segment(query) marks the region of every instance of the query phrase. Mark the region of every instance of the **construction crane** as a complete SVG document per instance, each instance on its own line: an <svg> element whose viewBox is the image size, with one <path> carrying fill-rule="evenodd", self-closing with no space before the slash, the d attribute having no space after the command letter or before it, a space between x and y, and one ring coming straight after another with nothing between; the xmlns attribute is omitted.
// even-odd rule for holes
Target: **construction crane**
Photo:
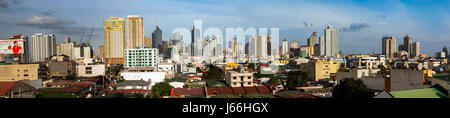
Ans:
<svg viewBox="0 0 450 118"><path fill-rule="evenodd" d="M81 35L80 44L82 41L84 36L85 30L85 28L83 28L82 37Z"/></svg>
<svg viewBox="0 0 450 118"><path fill-rule="evenodd" d="M95 26L96 25L94 25L91 32L90 36L87 42L87 45L90 46L89 42L90 42L91 39L94 32Z"/></svg>

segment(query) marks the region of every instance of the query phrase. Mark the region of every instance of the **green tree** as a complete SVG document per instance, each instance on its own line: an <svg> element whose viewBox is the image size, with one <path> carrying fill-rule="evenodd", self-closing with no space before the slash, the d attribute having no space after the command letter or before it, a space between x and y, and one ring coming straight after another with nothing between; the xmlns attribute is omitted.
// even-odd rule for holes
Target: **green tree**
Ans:
<svg viewBox="0 0 450 118"><path fill-rule="evenodd" d="M156 98L160 96L169 96L172 88L174 87L172 86L167 82L158 82L160 83L156 83L152 88L152 92L149 97L152 98Z"/></svg>
<svg viewBox="0 0 450 118"><path fill-rule="evenodd" d="M206 80L223 80L224 78L224 77L222 69L219 68L211 64L208 66L209 70L206 74L205 79Z"/></svg>
<svg viewBox="0 0 450 118"><path fill-rule="evenodd" d="M262 94L246 94L248 95L244 95L243 98L277 98L273 96L274 95Z"/></svg>
<svg viewBox="0 0 450 118"><path fill-rule="evenodd" d="M256 70L256 64L254 63L250 63L248 66L249 69Z"/></svg>
<svg viewBox="0 0 450 118"><path fill-rule="evenodd" d="M346 65L342 63L341 65L340 63L340 66L338 70L340 72L349 72L349 70L344 66Z"/></svg>
<svg viewBox="0 0 450 118"><path fill-rule="evenodd" d="M76 80L76 75L71 74L71 75L66 76L65 79L68 80Z"/></svg>
<svg viewBox="0 0 450 118"><path fill-rule="evenodd" d="M72 93L56 92L45 92L41 93L37 93L36 96L38 98L76 98L76 96Z"/></svg>
<svg viewBox="0 0 450 118"><path fill-rule="evenodd" d="M296 87L302 87L306 85L306 80L305 80L307 76L305 75L308 75L304 72L300 71L292 71L288 73L288 78L286 79L288 79L287 83L289 88L294 89L296 89Z"/></svg>
<svg viewBox="0 0 450 118"><path fill-rule="evenodd" d="M364 83L362 80L356 80L353 78L346 78L342 80L341 80L339 84L338 85L334 87L332 95L333 95L333 98L372 98L374 95L375 94L371 91L369 89Z"/></svg>
<svg viewBox="0 0 450 118"><path fill-rule="evenodd" d="M197 73L203 73L203 70L201 68L197 67L196 70Z"/></svg>

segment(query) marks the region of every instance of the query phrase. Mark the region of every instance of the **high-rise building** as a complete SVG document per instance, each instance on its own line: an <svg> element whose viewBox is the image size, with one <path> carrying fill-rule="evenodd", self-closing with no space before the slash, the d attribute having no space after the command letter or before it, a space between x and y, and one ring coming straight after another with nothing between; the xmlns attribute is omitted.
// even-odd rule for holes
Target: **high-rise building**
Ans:
<svg viewBox="0 0 450 118"><path fill-rule="evenodd" d="M313 32L313 34L308 38L307 42L308 46L315 46L313 45L317 44L317 39L318 37L317 32Z"/></svg>
<svg viewBox="0 0 450 118"><path fill-rule="evenodd" d="M151 48L152 44L152 40L151 37L149 37L145 36L144 39L144 47L149 48Z"/></svg>
<svg viewBox="0 0 450 118"><path fill-rule="evenodd" d="M403 50L406 51L408 53L408 57L412 57L412 51L411 53L412 49L412 44L411 46L412 42L411 38L407 35L404 37Z"/></svg>
<svg viewBox="0 0 450 118"><path fill-rule="evenodd" d="M195 22L194 20L194 25L192 30L191 33L191 56L199 56L203 53L201 52L202 50L202 40L201 42L202 38L201 34L202 30L202 22L197 20Z"/></svg>
<svg viewBox="0 0 450 118"><path fill-rule="evenodd" d="M20 34L17 34L13 36L8 38L7 40L0 40L0 45L1 49L0 50L0 61L7 62L14 62L25 63L29 62L28 37L24 35Z"/></svg>
<svg viewBox="0 0 450 118"><path fill-rule="evenodd" d="M293 41L290 46L290 48L298 48L298 43L295 41Z"/></svg>
<svg viewBox="0 0 450 118"><path fill-rule="evenodd" d="M126 49L133 49L144 46L145 45L144 38L144 37L143 18L136 15L130 15L127 17L126 24Z"/></svg>
<svg viewBox="0 0 450 118"><path fill-rule="evenodd" d="M269 55L273 54L271 53L272 51L271 52L272 47L271 49L272 41L272 37L273 36L269 35L267 37L267 54Z"/></svg>
<svg viewBox="0 0 450 118"><path fill-rule="evenodd" d="M99 45L98 50L97 54L98 52L98 57L99 59L103 59L104 57L104 46L100 46Z"/></svg>
<svg viewBox="0 0 450 118"><path fill-rule="evenodd" d="M93 58L93 50L91 46L85 43L83 43L78 46L74 47L73 52L74 50L73 55L74 59L76 60L84 58Z"/></svg>
<svg viewBox="0 0 450 118"><path fill-rule="evenodd" d="M320 44L319 42L319 49L320 47L319 52L319 56L325 56L325 37L324 36L320 36L319 40Z"/></svg>
<svg viewBox="0 0 450 118"><path fill-rule="evenodd" d="M31 43L32 41L31 47L32 47L31 51L32 61L35 62L40 62L45 61L50 57L56 54L56 40L55 35L51 34L39 33L32 36L32 38Z"/></svg>
<svg viewBox="0 0 450 118"><path fill-rule="evenodd" d="M282 55L289 55L289 41L288 43L287 39L284 39L282 43Z"/></svg>
<svg viewBox="0 0 450 118"><path fill-rule="evenodd" d="M387 36L382 38L382 54L386 56L386 58L394 58L395 56L396 51L397 53L396 46L396 37L394 36Z"/></svg>
<svg viewBox="0 0 450 118"><path fill-rule="evenodd" d="M420 43L418 42L414 42L413 44L412 42L411 56L412 57L419 57L420 53Z"/></svg>
<svg viewBox="0 0 450 118"><path fill-rule="evenodd" d="M443 52L445 53L445 57L450 57L449 55L449 51L447 47L445 46L444 45Z"/></svg>
<svg viewBox="0 0 450 118"><path fill-rule="evenodd" d="M334 29L333 27L329 25L325 30L324 32L325 38L325 56L331 57L335 57L338 52L338 29Z"/></svg>
<svg viewBox="0 0 450 118"><path fill-rule="evenodd" d="M160 49L160 48L162 45L162 32L161 30L157 25L156 28L152 34L152 48L155 48ZM160 52L162 51L160 50L159 50Z"/></svg>
<svg viewBox="0 0 450 118"><path fill-rule="evenodd" d="M124 59L125 39L125 23L123 18L111 17L110 18L103 21L104 25L104 38L105 58L105 64L109 64L113 65L118 64L124 64Z"/></svg>
<svg viewBox="0 0 450 118"><path fill-rule="evenodd" d="M163 57L168 57L169 56L168 53L169 42L167 41L163 41L162 40L161 51L162 49L161 54L163 54Z"/></svg>
<svg viewBox="0 0 450 118"><path fill-rule="evenodd" d="M154 48L146 48L140 47L142 48L134 49L126 49L125 52L125 68L147 67L156 67L158 62L159 62L158 57L159 57L158 54L159 53L158 49Z"/></svg>
<svg viewBox="0 0 450 118"><path fill-rule="evenodd" d="M264 58L268 56L267 49L268 51L267 43L267 41L268 43L267 38L265 34L259 34L257 37L258 48L256 49L259 49L258 52L259 57Z"/></svg>
<svg viewBox="0 0 450 118"><path fill-rule="evenodd" d="M254 57L256 57L263 58L267 56L267 42L266 35L264 34L259 34L255 36L252 36L254 35L249 36L249 56Z"/></svg>
<svg viewBox="0 0 450 118"><path fill-rule="evenodd" d="M68 56L71 60L74 60L74 57L73 52L74 48L76 45L76 43L75 42L71 42L70 38L71 37L65 36L64 41L65 42L61 44L57 44L56 47L56 54L59 55L64 55Z"/></svg>

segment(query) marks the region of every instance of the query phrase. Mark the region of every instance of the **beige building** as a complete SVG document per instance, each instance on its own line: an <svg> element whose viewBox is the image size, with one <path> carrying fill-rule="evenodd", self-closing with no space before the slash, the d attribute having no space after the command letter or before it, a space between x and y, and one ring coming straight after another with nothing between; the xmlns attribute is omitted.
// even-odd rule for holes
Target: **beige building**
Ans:
<svg viewBox="0 0 450 118"><path fill-rule="evenodd" d="M0 81L11 81L30 80L37 80L38 78L39 68L39 64L16 64L12 65L0 65L0 71L1 75L0 77Z"/></svg>
<svg viewBox="0 0 450 118"><path fill-rule="evenodd" d="M102 65L78 65L77 68L77 76L82 77L89 77L104 76L105 74L105 65L101 64Z"/></svg>
<svg viewBox="0 0 450 118"><path fill-rule="evenodd" d="M75 42L71 42L69 37L66 36L64 39L64 43L60 44L57 44L56 47L56 54L59 55L64 55L68 56L72 61L74 58L73 51L76 44Z"/></svg>
<svg viewBox="0 0 450 118"><path fill-rule="evenodd" d="M253 74L254 73L250 73L246 72L242 73L230 71L226 73L226 82L229 86L234 87L240 87L242 86L246 87L250 86L254 86L253 79L254 79Z"/></svg>
<svg viewBox="0 0 450 118"><path fill-rule="evenodd" d="M123 18L114 17L110 17L110 18L103 21L104 25L104 50L105 48L104 54L105 58L104 60L105 64L124 64L124 60L125 40L125 23Z"/></svg>
<svg viewBox="0 0 450 118"><path fill-rule="evenodd" d="M149 37L145 36L144 39L144 47L149 48L151 48L152 42L151 37Z"/></svg>
<svg viewBox="0 0 450 118"><path fill-rule="evenodd" d="M307 79L310 80L318 81L322 79L325 79L330 78L331 74L333 73L337 73L337 72L339 68L339 62L331 60L315 60L309 62L303 66L305 71L306 71L308 76Z"/></svg>
<svg viewBox="0 0 450 118"><path fill-rule="evenodd" d="M97 55L99 59L103 59L104 57L104 46L99 46L98 49L98 54Z"/></svg>

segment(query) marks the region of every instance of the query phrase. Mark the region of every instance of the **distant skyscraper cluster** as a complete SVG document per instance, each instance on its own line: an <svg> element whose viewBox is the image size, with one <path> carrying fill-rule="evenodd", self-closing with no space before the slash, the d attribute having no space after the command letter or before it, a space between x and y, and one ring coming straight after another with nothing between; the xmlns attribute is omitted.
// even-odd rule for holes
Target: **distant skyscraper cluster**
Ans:
<svg viewBox="0 0 450 118"><path fill-rule="evenodd" d="M418 42L412 42L412 40L410 36L406 35L403 39L403 44L399 45L397 51L397 44L396 37L394 36L386 36L382 38L382 54L387 56L385 57L389 58L401 57L405 56L407 58L412 57L410 58L415 58L420 56L420 43Z"/></svg>

